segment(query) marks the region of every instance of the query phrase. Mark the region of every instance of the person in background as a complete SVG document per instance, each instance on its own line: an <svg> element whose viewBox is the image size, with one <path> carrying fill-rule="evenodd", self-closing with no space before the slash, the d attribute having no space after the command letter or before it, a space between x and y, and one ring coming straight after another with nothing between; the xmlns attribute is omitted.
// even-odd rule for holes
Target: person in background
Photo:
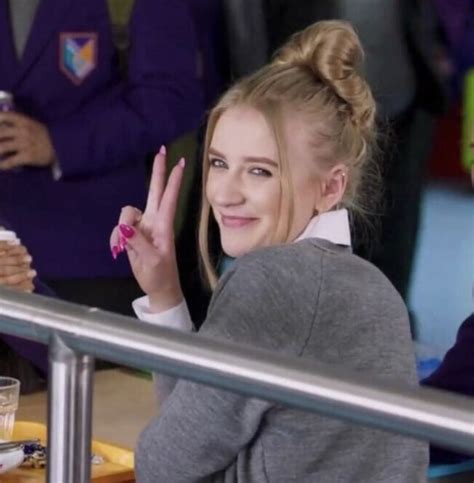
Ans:
<svg viewBox="0 0 474 483"><path fill-rule="evenodd" d="M185 5L179 0L135 0L129 27L130 44L127 72L121 72L118 52L113 40L108 2L93 0L74 2L70 0L5 0L0 3L0 89L13 94L16 112L0 112L0 210L12 224L34 259L36 268L43 278L63 299L130 314L129 302L140 293L126 262L110 260L104 238L113 224L117 204L141 204L145 198L146 184L145 155L199 125L203 110L194 27Z"/></svg>
<svg viewBox="0 0 474 483"><path fill-rule="evenodd" d="M474 346L474 311L463 322L458 330L455 343L451 349L447 352L440 365L431 375L421 381L422 385L454 392L474 397L474 358L472 353ZM433 464L453 464L461 462L467 459L474 458L474 454L460 454L440 447L430 446L430 462ZM471 179L473 187L474 185L474 135L471 144L471 151L473 155L473 163L471 166Z"/></svg>
<svg viewBox="0 0 474 483"><path fill-rule="evenodd" d="M456 99L460 97L462 91L463 79L467 71L474 67L474 2L471 0L455 0L451 1L441 0L431 0L434 6L438 17L444 41L445 53L444 51L446 65L449 77L452 97Z"/></svg>
<svg viewBox="0 0 474 483"><path fill-rule="evenodd" d="M229 88L210 113L204 146L202 208L200 222L200 250L207 280L214 291L205 322L196 334L314 361L340 365L369 374L417 385L406 306L394 287L378 269L352 253L348 210L355 211L369 204L365 172L370 170L375 139L375 104L370 89L361 74L362 48L350 24L334 21L314 24L293 37L268 65ZM136 476L138 482L258 481L310 483L315 481L424 482L428 456L426 443L407 438L181 380L175 381L157 376L160 413L141 434L136 450ZM162 147L156 157L145 212L134 206L124 207L110 237L111 253L126 251L132 270L146 296L133 302L138 317L147 323L190 331L194 329L180 286L173 233L173 220L186 161L181 158L165 183L166 148ZM218 224L220 250L237 260L218 280L212 242L209 238L209 224Z"/></svg>
<svg viewBox="0 0 474 483"><path fill-rule="evenodd" d="M422 385L458 393L474 397L474 358L472 355L474 344L474 313L471 313L461 325L458 331L455 343L451 349L447 352L440 365L431 375L421 381ZM435 464L453 464L461 462L467 459L474 458L474 454L460 454L440 447L430 446L430 463Z"/></svg>

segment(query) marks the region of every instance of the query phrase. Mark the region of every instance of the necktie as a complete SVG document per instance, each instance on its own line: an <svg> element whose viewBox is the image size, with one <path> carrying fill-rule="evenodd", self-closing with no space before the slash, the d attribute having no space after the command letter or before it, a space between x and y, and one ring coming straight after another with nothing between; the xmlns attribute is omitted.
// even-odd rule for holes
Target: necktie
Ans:
<svg viewBox="0 0 474 483"><path fill-rule="evenodd" d="M18 59L22 57L30 31L34 19L40 0L9 0L10 14L11 25L13 34L13 39L16 52Z"/></svg>

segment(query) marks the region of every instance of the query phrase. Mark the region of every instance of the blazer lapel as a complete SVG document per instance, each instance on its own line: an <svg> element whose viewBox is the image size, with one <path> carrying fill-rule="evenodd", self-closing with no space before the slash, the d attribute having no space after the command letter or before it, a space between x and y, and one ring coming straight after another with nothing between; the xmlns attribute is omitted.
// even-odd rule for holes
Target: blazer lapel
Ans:
<svg viewBox="0 0 474 483"><path fill-rule="evenodd" d="M33 23L23 55L20 61L18 76L15 82L20 82L32 67L47 43L53 35L59 35L61 18L65 15L68 10L71 0L41 0Z"/></svg>
<svg viewBox="0 0 474 483"><path fill-rule="evenodd" d="M13 43L13 39L8 4L8 0L0 0L0 81L0 90L10 90L19 68L19 62L17 58Z"/></svg>

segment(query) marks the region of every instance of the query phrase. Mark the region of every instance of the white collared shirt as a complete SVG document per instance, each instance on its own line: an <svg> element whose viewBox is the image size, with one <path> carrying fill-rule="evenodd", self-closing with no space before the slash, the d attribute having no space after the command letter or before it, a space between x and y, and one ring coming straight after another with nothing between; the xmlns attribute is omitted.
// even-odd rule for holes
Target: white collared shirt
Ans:
<svg viewBox="0 0 474 483"><path fill-rule="evenodd" d="M351 239L348 212L345 208L320 214L312 218L305 229L300 236L295 239L295 242L310 238L318 238L327 240L335 244L347 246L351 246ZM173 328L184 331L193 331L195 328L190 316L185 299L178 305L163 312L155 313L150 312L148 296L144 296L135 300L132 304L132 306L138 318L143 321L164 327Z"/></svg>
<svg viewBox="0 0 474 483"><path fill-rule="evenodd" d="M348 213L347 209L341 209L323 213L312 218L305 229L300 236L295 239L295 242L308 238L318 238L327 240L338 245L351 246L351 238Z"/></svg>

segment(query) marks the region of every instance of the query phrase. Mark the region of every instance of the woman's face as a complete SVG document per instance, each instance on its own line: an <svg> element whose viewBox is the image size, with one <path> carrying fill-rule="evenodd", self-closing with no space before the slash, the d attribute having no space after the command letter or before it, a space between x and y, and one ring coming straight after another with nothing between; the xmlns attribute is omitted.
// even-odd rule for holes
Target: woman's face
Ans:
<svg viewBox="0 0 474 483"><path fill-rule="evenodd" d="M233 257L238 257L260 247L270 245L274 239L280 215L281 187L281 179L277 145L271 130L262 114L253 108L241 106L229 109L222 115L216 125L209 149L209 168L206 186L206 195L220 230L222 247L225 253ZM295 239L304 229L313 215L318 199L319 189L314 164L304 130L298 119L287 118L284 132L290 166L294 198L294 214L290 230L290 240Z"/></svg>

